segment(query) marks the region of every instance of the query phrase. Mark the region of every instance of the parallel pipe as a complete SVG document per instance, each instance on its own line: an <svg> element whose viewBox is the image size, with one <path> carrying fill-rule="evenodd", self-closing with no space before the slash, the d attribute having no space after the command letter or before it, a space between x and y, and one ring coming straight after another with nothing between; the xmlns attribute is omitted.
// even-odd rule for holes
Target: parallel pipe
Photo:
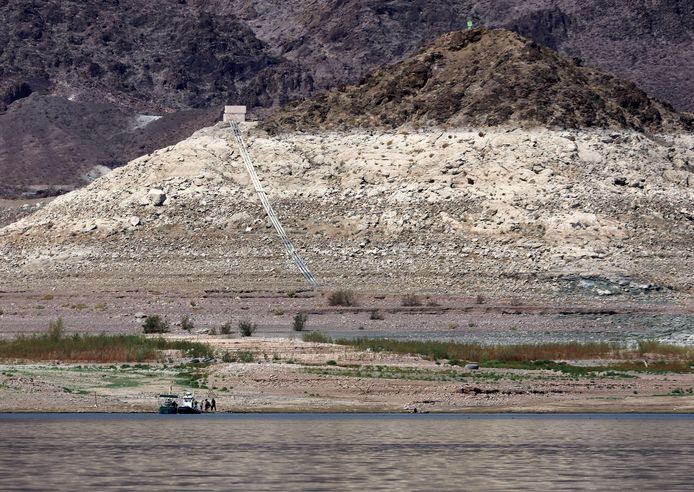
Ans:
<svg viewBox="0 0 694 492"><path fill-rule="evenodd" d="M238 122L232 121L230 124L240 150L241 155L248 173L264 209L271 223L275 229L283 244L287 252L311 287L317 289L319 284L295 248L285 231L269 201L256 172L242 136Z"/></svg>

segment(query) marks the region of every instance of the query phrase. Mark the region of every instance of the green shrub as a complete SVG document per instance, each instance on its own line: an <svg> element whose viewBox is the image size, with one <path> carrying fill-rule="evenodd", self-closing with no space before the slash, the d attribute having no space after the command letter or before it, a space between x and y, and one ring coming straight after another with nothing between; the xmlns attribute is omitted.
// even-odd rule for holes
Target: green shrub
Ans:
<svg viewBox="0 0 694 492"><path fill-rule="evenodd" d="M189 315L184 315L181 319L180 323L183 330L190 332L194 329L194 324L192 320Z"/></svg>
<svg viewBox="0 0 694 492"><path fill-rule="evenodd" d="M315 331L310 333L306 333L303 337L303 341L307 342L322 343L332 343L332 339L321 332Z"/></svg>
<svg viewBox="0 0 694 492"><path fill-rule="evenodd" d="M372 310L369 318L371 320L384 320L385 318L384 314L381 311L377 310Z"/></svg>
<svg viewBox="0 0 694 492"><path fill-rule="evenodd" d="M143 327L144 333L148 334L155 333L165 333L169 332L169 324L158 315L153 315L151 316L147 316L143 323Z"/></svg>
<svg viewBox="0 0 694 492"><path fill-rule="evenodd" d="M328 365L336 366L337 364L338 363L334 360L329 360L325 363Z"/></svg>
<svg viewBox="0 0 694 492"><path fill-rule="evenodd" d="M252 352L245 351L241 351L237 353L238 361L242 363L250 363L254 361L254 356Z"/></svg>
<svg viewBox="0 0 694 492"><path fill-rule="evenodd" d="M308 315L305 313L299 313L294 316L292 326L293 330L298 332L303 331L304 328L308 319Z"/></svg>
<svg viewBox="0 0 694 492"><path fill-rule="evenodd" d="M227 322L220 327L219 333L224 335L228 335L232 333L233 329L233 326L231 322Z"/></svg>
<svg viewBox="0 0 694 492"><path fill-rule="evenodd" d="M357 302L355 294L351 291L347 290L339 290L331 292L328 298L328 302L330 306L356 306Z"/></svg>
<svg viewBox="0 0 694 492"><path fill-rule="evenodd" d="M57 318L59 319L49 321L48 332L48 337L53 340L58 340L62 338L64 334L64 323L62 318Z"/></svg>
<svg viewBox="0 0 694 492"><path fill-rule="evenodd" d="M252 352L242 351L231 353L226 350L222 356L222 362L229 363L241 362L242 363L250 363L254 361L254 356Z"/></svg>
<svg viewBox="0 0 694 492"><path fill-rule="evenodd" d="M239 332L242 337L250 337L256 332L257 328L257 324L253 323L249 320L241 320L238 324Z"/></svg>

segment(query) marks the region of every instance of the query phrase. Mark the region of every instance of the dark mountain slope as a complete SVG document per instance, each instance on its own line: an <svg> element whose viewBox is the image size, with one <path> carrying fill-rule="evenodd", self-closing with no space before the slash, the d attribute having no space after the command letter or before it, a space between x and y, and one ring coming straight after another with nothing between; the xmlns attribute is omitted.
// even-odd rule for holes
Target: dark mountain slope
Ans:
<svg viewBox="0 0 694 492"><path fill-rule="evenodd" d="M4 28L0 33L0 109L33 92L87 101L107 101L144 112L152 113L223 104L231 100L252 106L267 106L310 91L312 84L311 77L294 63L270 54L245 23L230 15L217 16L196 10L182 2L158 0L143 2L132 0L109 1L41 0L0 0L0 13Z"/></svg>
<svg viewBox="0 0 694 492"><path fill-rule="evenodd" d="M109 103L92 103L72 102L62 98L33 94L14 103L6 113L0 115L0 196L17 196L24 192L39 190L43 193L51 194L85 184L90 179L86 174L98 172L95 166L115 167L122 165L139 156L182 140L198 129L210 125L219 120L221 113L220 108L181 111L153 120Z"/></svg>
<svg viewBox="0 0 694 492"><path fill-rule="evenodd" d="M565 128L591 127L620 128L654 131L692 129L692 121L651 99L634 85L577 65L575 61L506 30L477 29L446 34L417 55L394 65L379 69L365 77L359 84L332 91L307 101L289 104L265 122L265 127L271 131L319 128L323 129L361 127L396 127L407 123L424 126L434 124L455 125L497 125L507 123L533 124Z"/></svg>
<svg viewBox="0 0 694 492"><path fill-rule="evenodd" d="M318 89L329 88L356 80L375 68L398 61L419 51L424 44L431 42L444 33L464 29L469 18L481 27L505 27L570 56L582 58L585 65L600 69L618 78L634 82L651 96L672 104L680 110L694 111L694 3L690 0L638 0L610 2L602 0L390 0L269 0L252 2L245 0L188 0L213 13L234 13L248 22L258 38L266 42L275 54L298 62L311 71Z"/></svg>
<svg viewBox="0 0 694 492"><path fill-rule="evenodd" d="M482 26L506 26L619 78L634 82L649 94L684 110L694 110L694 3L689 0L635 0L628 2L553 0L169 0L0 0L0 176L11 176L15 183L43 185L50 183L80 185L83 168L106 162L119 166L139 151L167 145L175 135L186 137L195 129L193 122L209 122L209 114L200 120L183 116L180 130L168 126L164 136L148 132L149 142L140 141L139 133L123 132L120 128L129 128L136 113L160 115L191 108L206 108L228 103L250 105L256 118L270 113L277 105L357 81L372 70L407 58L446 32L463 29L469 17ZM56 97L49 103L69 115L75 128L84 128L83 121L97 121L108 113L108 123L100 124L98 144L90 132L69 135L70 150L57 135L45 108L35 102L9 114L8 110L31 95ZM22 146L5 144L21 140Z"/></svg>

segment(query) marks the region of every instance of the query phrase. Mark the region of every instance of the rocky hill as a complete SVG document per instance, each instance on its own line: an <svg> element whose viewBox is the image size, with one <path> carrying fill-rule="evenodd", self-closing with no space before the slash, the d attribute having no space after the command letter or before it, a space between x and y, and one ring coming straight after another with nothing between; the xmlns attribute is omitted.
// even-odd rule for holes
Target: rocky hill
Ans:
<svg viewBox="0 0 694 492"><path fill-rule="evenodd" d="M694 5L686 0L637 0L626 5L596 1L542 0L515 2L496 0L354 0L306 1L187 0L117 1L0 0L0 19L5 27L0 33L0 109L33 92L88 101L109 101L146 114L233 102L265 107L351 82L378 67L404 59L444 33L463 29L470 18L479 26L505 26L544 45L583 59L586 65L595 67L645 88L649 94L685 110L694 110L694 87L692 82Z"/></svg>
<svg viewBox="0 0 694 492"><path fill-rule="evenodd" d="M251 106L271 106L311 91L311 76L293 62L272 55L244 22L230 15L211 15L180 2L163 1L139 2L132 0L110 2L1 0L0 19L5 27L0 35L0 196L11 197L38 192L51 194L84 185L96 174L124 164L134 158L188 137L193 131L212 124L219 119L221 105L229 101L241 101Z"/></svg>
<svg viewBox="0 0 694 492"><path fill-rule="evenodd" d="M462 29L470 18L480 26L506 26L539 42L638 85L654 96L685 110L694 108L692 20L694 6L685 0L637 0L633 2L607 4L598 1L540 0L513 2L498 0L349 0L309 1L186 0L116 1L0 0L0 127L9 142L22 135L22 146L0 148L0 177L13 179L0 193L14 195L50 184L72 187L84 184L84 171L105 162L120 166L133 156L175 141L150 131L147 145L122 129L141 116L157 116L192 108L206 108L230 102L252 106L255 116L263 116L282 103L356 81L374 69L404 59L446 32ZM60 146L44 136L57 134L53 124L40 112L53 103L62 106L76 129L82 120L99 121L101 145L109 147L93 153L93 141L88 134L72 133L69 146ZM53 97L50 104L19 104L28 97ZM108 134L108 124L101 120L105 104L112 105L108 115L115 134ZM175 139L189 135L194 124L184 123ZM39 112L34 116L27 112L34 108Z"/></svg>
<svg viewBox="0 0 694 492"><path fill-rule="evenodd" d="M379 69L365 77L357 84L330 91L313 99L287 105L263 123L269 131L316 129L327 129L377 126L394 128L404 125L492 126L503 124L530 124L564 128L629 128L643 131L688 130L694 128L694 121L651 99L637 87L580 65L550 49L503 29L478 29L446 34L416 55L394 65Z"/></svg>
<svg viewBox="0 0 694 492"><path fill-rule="evenodd" d="M692 169L694 140L691 134L653 137L630 131L499 128L484 130L373 130L268 136L246 124L243 129L268 195L302 255L326 289L349 288L379 292L441 292L500 297L607 299L616 296L627 302L692 296L691 244L694 240L694 174ZM304 280L288 263L281 244L265 218L229 129L221 124L195 133L191 138L138 159L81 189L59 197L26 218L0 230L0 282L15 289L34 284L105 289L147 288L156 290L301 289Z"/></svg>
<svg viewBox="0 0 694 492"><path fill-rule="evenodd" d="M189 0L212 14L233 14L246 21L258 38L266 42L274 53L295 61L311 72L317 89L322 90L353 82L376 68L404 59L445 33L464 29L471 18L477 27L505 27L565 54L582 59L584 64L640 86L651 96L674 105L679 111L694 111L694 3L687 0L635 0L626 2L551 0L331 0L319 2L304 0L266 1L226 0Z"/></svg>

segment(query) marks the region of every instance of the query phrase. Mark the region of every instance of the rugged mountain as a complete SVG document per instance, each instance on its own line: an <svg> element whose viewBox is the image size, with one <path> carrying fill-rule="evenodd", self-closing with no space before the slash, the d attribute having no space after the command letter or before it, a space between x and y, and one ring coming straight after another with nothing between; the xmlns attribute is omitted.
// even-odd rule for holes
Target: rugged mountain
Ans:
<svg viewBox="0 0 694 492"><path fill-rule="evenodd" d="M470 18L480 26L505 26L539 42L645 88L649 94L685 110L694 110L692 67L694 63L694 4L686 0L636 0L626 5L620 2L552 0L513 1L507 0L283 0L188 0L116 1L0 0L0 19L5 27L0 33L0 104L6 105L33 92L89 100L117 102L146 114L234 101L251 106L267 106L357 80L375 68L403 59L446 32L463 29Z"/></svg>
<svg viewBox="0 0 694 492"><path fill-rule="evenodd" d="M144 2L129 0L109 1L1 0L0 7L4 28L0 33L0 95L5 106L34 92L84 101L109 102L148 114L222 104L229 101L238 101L251 106L267 106L284 98L307 93L311 87L311 76L292 62L270 55L265 44L258 40L246 24L230 15L213 15L194 9L182 2L159 0Z"/></svg>
<svg viewBox="0 0 694 492"><path fill-rule="evenodd" d="M138 115L159 115L191 108L205 108L231 102L253 106L255 117L263 116L285 102L355 82L374 69L409 57L444 33L462 29L470 18L480 26L505 26L611 74L636 83L651 95L684 110L694 109L693 42L694 4L686 0L636 0L629 2L550 0L513 1L509 0L155 0L140 2L133 0L0 0L0 132L5 134L4 142L16 140L17 111L10 118L8 109L31 95L62 98L61 106L72 107L74 128L104 115L103 103L114 105L109 117L114 135L104 123L99 146L112 146L104 152L81 151L79 147L94 148L94 136L72 133L70 152L43 136L55 133L36 103L16 110L24 114L22 146L0 148L0 173L27 172L10 186L16 191L51 183L79 186L84 170L105 161L119 166L139 151L171 143L170 139L150 135L153 140L141 150L142 142L121 131ZM185 123L179 136L186 136L193 127ZM37 108L36 118L28 114L29 106Z"/></svg>
<svg viewBox="0 0 694 492"><path fill-rule="evenodd" d="M300 0L188 0L212 13L232 13L247 21L257 36L268 44L275 54L298 62L312 72L317 88L322 90L356 80L375 68L398 61L413 54L444 33L464 29L469 18L482 27L505 27L570 56L581 58L586 66L597 68L619 78L634 82L651 96L674 105L679 110L694 111L694 3L688 0L636 0L625 2L558 0L335 0L320 1Z"/></svg>
<svg viewBox="0 0 694 492"><path fill-rule="evenodd" d="M264 122L264 127L270 131L316 129L348 129L354 127L397 127L404 125L492 126L502 124L530 124L564 128L600 127L605 128L626 128L656 132L667 130L690 130L694 128L694 121L649 98L645 93L633 85L584 67L552 50L504 29L475 29L446 34L416 55L394 65L381 68L363 78L358 84L333 90L309 100L287 105Z"/></svg>

